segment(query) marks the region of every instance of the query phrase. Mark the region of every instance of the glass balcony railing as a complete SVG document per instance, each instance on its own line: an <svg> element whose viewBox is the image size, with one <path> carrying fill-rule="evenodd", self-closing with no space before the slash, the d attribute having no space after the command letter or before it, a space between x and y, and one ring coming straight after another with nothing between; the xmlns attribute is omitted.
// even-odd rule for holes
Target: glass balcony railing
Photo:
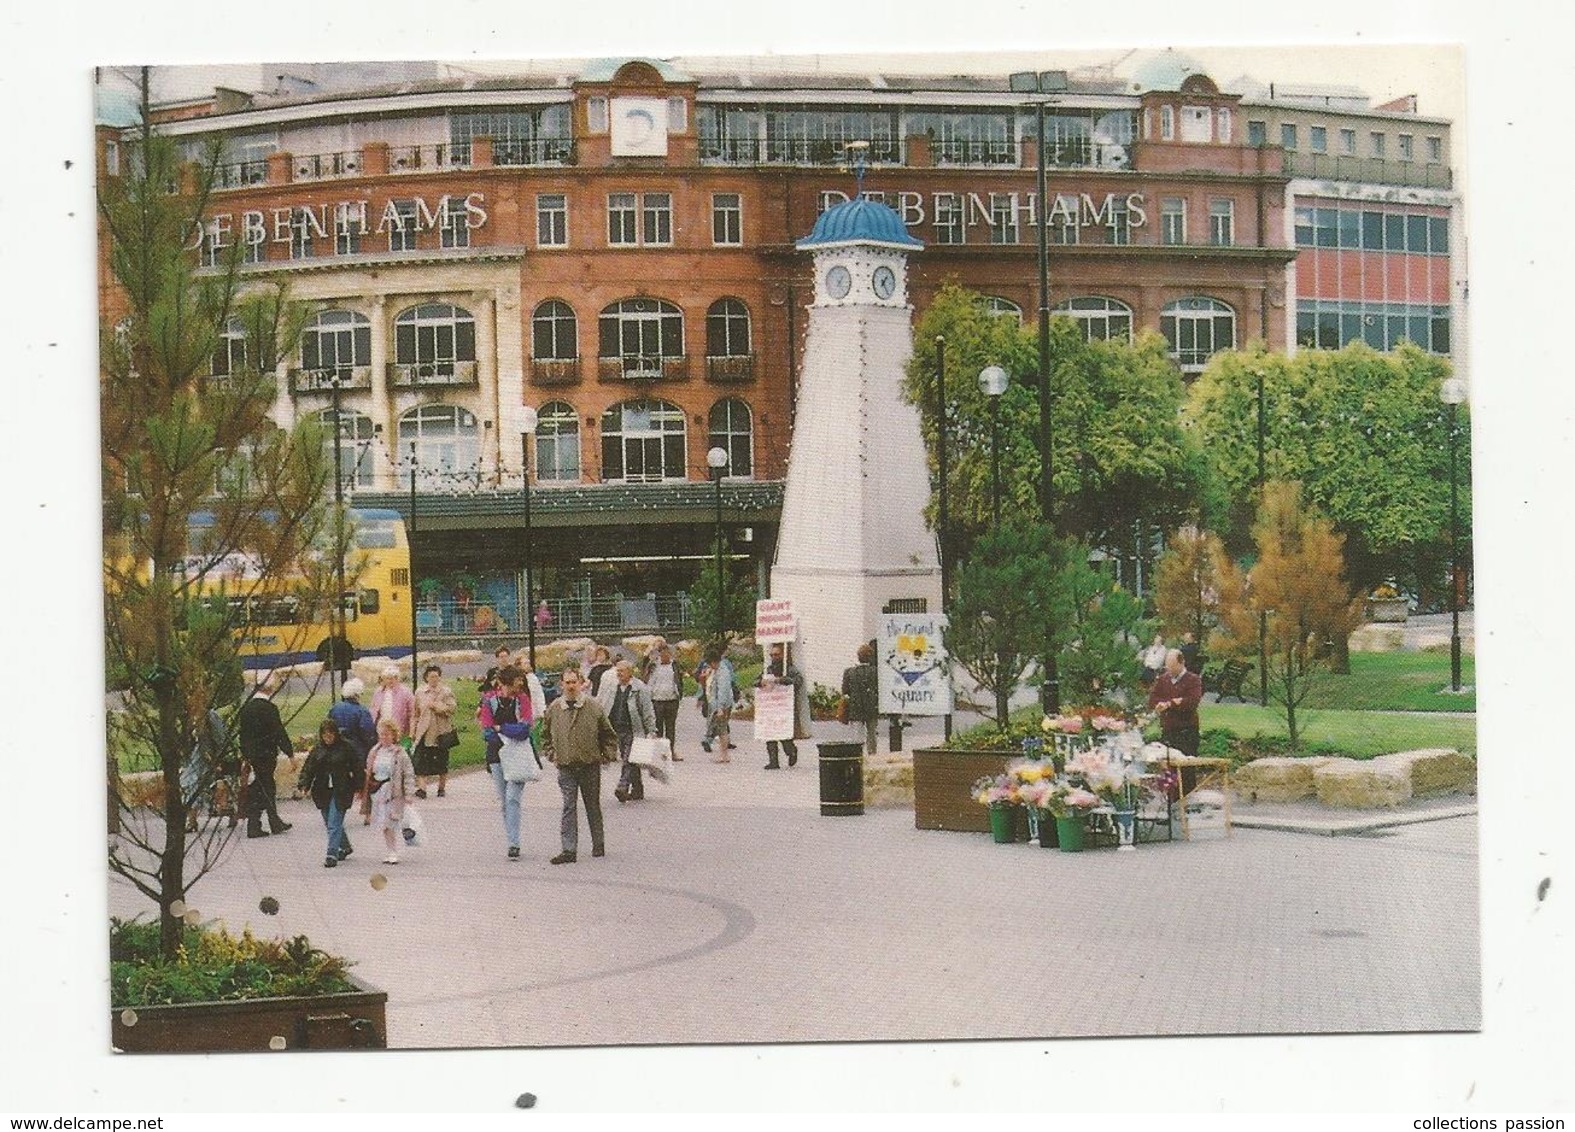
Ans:
<svg viewBox="0 0 1575 1132"><path fill-rule="evenodd" d="M1452 189L1452 171L1445 165L1381 158L1369 158L1285 151L1285 171L1291 176L1416 187Z"/></svg>

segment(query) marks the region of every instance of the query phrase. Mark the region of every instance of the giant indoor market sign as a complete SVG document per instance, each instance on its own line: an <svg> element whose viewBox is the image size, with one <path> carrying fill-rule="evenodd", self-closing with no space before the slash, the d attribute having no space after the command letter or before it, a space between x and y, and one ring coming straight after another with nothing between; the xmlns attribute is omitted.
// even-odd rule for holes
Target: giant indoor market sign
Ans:
<svg viewBox="0 0 1575 1132"><path fill-rule="evenodd" d="M195 249L206 240L214 249L227 247L238 241L252 246L267 242L288 243L297 232L310 237L326 239L338 234L368 235L392 232L416 232L453 228L480 229L488 220L483 192L471 192L462 197L444 194L434 201L418 196L384 202L379 212L368 199L349 200L215 214L191 237L189 246Z"/></svg>

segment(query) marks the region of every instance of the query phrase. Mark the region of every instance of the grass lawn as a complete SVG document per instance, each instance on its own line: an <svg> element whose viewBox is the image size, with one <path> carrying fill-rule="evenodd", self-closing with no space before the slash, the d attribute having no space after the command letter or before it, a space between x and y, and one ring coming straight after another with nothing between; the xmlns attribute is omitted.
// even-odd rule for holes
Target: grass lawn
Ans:
<svg viewBox="0 0 1575 1132"><path fill-rule="evenodd" d="M1322 674L1306 701L1307 708L1401 711L1475 712L1476 706L1475 690L1450 693L1450 657L1446 649L1434 651L1350 654L1350 675ZM1462 687L1474 687L1474 657L1462 656ZM1257 679L1255 672L1244 688L1250 699L1256 699Z"/></svg>
<svg viewBox="0 0 1575 1132"><path fill-rule="evenodd" d="M1392 714L1370 711L1326 709L1298 712L1298 730L1305 747L1329 747L1341 754L1360 758L1398 751L1435 747L1452 747L1472 756L1476 753L1476 719ZM1286 729L1283 714L1274 708L1267 709L1254 705L1204 703L1200 708L1202 731L1224 728L1247 740L1256 735L1285 737Z"/></svg>

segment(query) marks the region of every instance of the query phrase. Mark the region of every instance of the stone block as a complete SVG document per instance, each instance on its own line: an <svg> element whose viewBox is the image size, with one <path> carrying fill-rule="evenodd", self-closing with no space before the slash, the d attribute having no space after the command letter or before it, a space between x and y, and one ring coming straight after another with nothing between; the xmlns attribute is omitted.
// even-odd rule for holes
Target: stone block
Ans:
<svg viewBox="0 0 1575 1132"><path fill-rule="evenodd" d="M864 758L864 798L867 808L910 808L913 804L913 768L911 754L878 754Z"/></svg>
<svg viewBox="0 0 1575 1132"><path fill-rule="evenodd" d="M1386 652L1399 651L1404 647L1406 630L1403 624L1387 624L1369 623L1361 626L1351 634L1348 641L1349 649L1354 652Z"/></svg>
<svg viewBox="0 0 1575 1132"><path fill-rule="evenodd" d="M1318 799L1322 804L1344 808L1393 808L1410 800L1412 796L1411 777L1407 766L1373 760L1332 759L1314 771L1314 782Z"/></svg>
<svg viewBox="0 0 1575 1132"><path fill-rule="evenodd" d="M1457 794L1475 795L1476 791L1476 761L1452 749L1423 749L1381 756L1373 761L1395 769L1408 775L1413 797L1433 797Z"/></svg>
<svg viewBox="0 0 1575 1132"><path fill-rule="evenodd" d="M1303 758L1283 757L1266 757L1251 761L1232 773L1232 788L1237 797L1247 802L1292 802L1315 796L1314 771L1332 760L1324 756Z"/></svg>

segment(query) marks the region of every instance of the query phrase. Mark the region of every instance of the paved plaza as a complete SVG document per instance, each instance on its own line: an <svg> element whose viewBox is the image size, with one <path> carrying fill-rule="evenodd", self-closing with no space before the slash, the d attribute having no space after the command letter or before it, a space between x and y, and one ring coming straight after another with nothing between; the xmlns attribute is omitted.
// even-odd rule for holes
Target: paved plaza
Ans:
<svg viewBox="0 0 1575 1132"><path fill-rule="evenodd" d="M686 704L674 783L648 786L645 802L621 806L610 797L616 774L603 775L609 856L594 861L583 828L579 863L554 867L560 799L553 773L526 788L522 861L508 862L492 780L477 770L454 775L446 798L420 803L431 842L384 866L381 839L352 821L356 855L335 870L323 869L323 823L307 801L282 804L294 831L262 840L238 839L223 866L194 889L190 903L204 916L269 934L307 934L318 947L356 960L356 974L388 992L388 1044L406 1048L725 1043L1219 1033L1476 1030L1480 1024L1476 816L1467 815L1337 837L1239 827L1231 838L1072 854L993 842L987 835L915 830L911 809L872 810L862 817L820 817L814 743L803 743L798 767L765 773L763 752L740 725L733 764L715 765L695 747L699 716ZM111 911L124 915L146 908L134 891L112 879ZM275 917L258 911L264 895L280 901Z"/></svg>

